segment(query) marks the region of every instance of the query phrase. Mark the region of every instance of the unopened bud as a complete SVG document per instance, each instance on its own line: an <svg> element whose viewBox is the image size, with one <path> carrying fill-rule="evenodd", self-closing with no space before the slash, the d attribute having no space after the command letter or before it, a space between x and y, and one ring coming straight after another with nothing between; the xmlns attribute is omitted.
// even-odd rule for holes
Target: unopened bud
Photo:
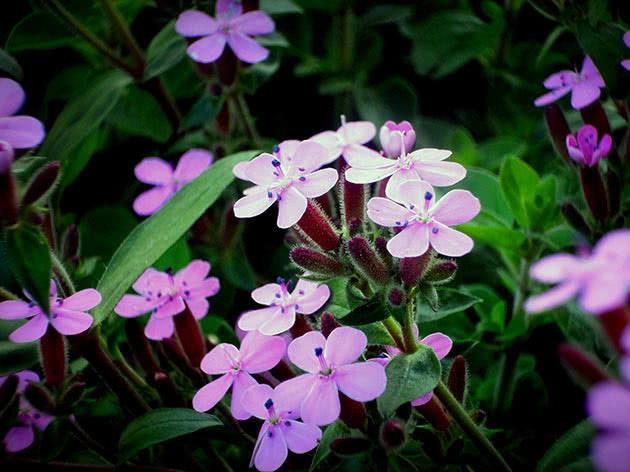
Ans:
<svg viewBox="0 0 630 472"><path fill-rule="evenodd" d="M344 393L339 392L339 397L341 406L339 419L344 422L349 428L360 429L364 429L367 420L367 416L365 408L363 404L346 396Z"/></svg>
<svg viewBox="0 0 630 472"><path fill-rule="evenodd" d="M332 217L333 215L332 205L331 198L331 192L327 192L319 197L312 198L318 204L328 217Z"/></svg>
<svg viewBox="0 0 630 472"><path fill-rule="evenodd" d="M217 129L224 135L229 135L231 130L231 118L229 106L229 101L226 100L223 104L216 118L217 124Z"/></svg>
<svg viewBox="0 0 630 472"><path fill-rule="evenodd" d="M379 440L382 446L387 450L391 452L396 452L403 448L407 441L406 425L401 420L395 419L392 419L382 422L379 433Z"/></svg>
<svg viewBox="0 0 630 472"><path fill-rule="evenodd" d="M400 272L402 281L405 285L410 286L416 285L421 279L427 269L430 265L431 259L433 255L433 251L430 247L425 253L419 256L402 258L401 261Z"/></svg>
<svg viewBox="0 0 630 472"><path fill-rule="evenodd" d="M238 60L237 58L230 48L225 48L222 54L215 62L217 69L219 79L223 85L229 86L233 84L235 80L238 67Z"/></svg>
<svg viewBox="0 0 630 472"><path fill-rule="evenodd" d="M431 265L422 281L433 283L433 285L442 285L448 283L455 277L457 269L457 263L454 261L444 261Z"/></svg>
<svg viewBox="0 0 630 472"><path fill-rule="evenodd" d="M556 150L561 156L569 168L573 169L575 166L568 153L566 146L566 138L571 132L570 128L562 111L557 104L551 104L545 108L545 117L548 129L553 143Z"/></svg>
<svg viewBox="0 0 630 472"><path fill-rule="evenodd" d="M463 356L459 355L454 360L450 368L448 376L448 388L456 399L463 404L465 399L467 388L467 369L466 362Z"/></svg>
<svg viewBox="0 0 630 472"><path fill-rule="evenodd" d="M321 332L324 337L327 338L333 330L341 326L336 320L333 315L328 312L324 312L321 318Z"/></svg>
<svg viewBox="0 0 630 472"><path fill-rule="evenodd" d="M25 192L22 202L24 206L32 204L46 196L53 190L59 174L60 166L59 162L52 162L39 171L31 181Z"/></svg>
<svg viewBox="0 0 630 472"><path fill-rule="evenodd" d="M405 153L410 151L416 139L416 134L411 124L407 121L403 121L397 124L392 121L388 121L380 128L379 137L382 149L391 157L396 157L401 156L403 144Z"/></svg>
<svg viewBox="0 0 630 472"><path fill-rule="evenodd" d="M624 350L621 342L621 338L624 330L630 321L630 313L627 306L622 306L618 308L601 314L597 316L608 336L619 352L623 352Z"/></svg>
<svg viewBox="0 0 630 472"><path fill-rule="evenodd" d="M68 408L72 406L80 400L85 390L86 386L85 382L75 382L68 388L61 398L60 403L63 408Z"/></svg>
<svg viewBox="0 0 630 472"><path fill-rule="evenodd" d="M202 360L205 355L205 348L198 322L193 315L188 306L186 306L184 311L174 316L175 330L183 348L192 366L196 368L200 366Z"/></svg>
<svg viewBox="0 0 630 472"><path fill-rule="evenodd" d="M295 377L295 374L286 361L282 360L274 367L270 370L271 374L277 379L281 381L287 380Z"/></svg>
<svg viewBox="0 0 630 472"><path fill-rule="evenodd" d="M42 357L42 362L45 373L45 382L47 386L61 386L64 382L66 367L66 356L65 345L63 337L50 323L45 333L40 340L40 345Z"/></svg>
<svg viewBox="0 0 630 472"><path fill-rule="evenodd" d="M445 431L450 427L451 421L438 399L433 395L428 402L421 405L415 406L416 410L435 428L440 431Z"/></svg>
<svg viewBox="0 0 630 472"><path fill-rule="evenodd" d="M434 311L438 311L439 307L439 296L435 287L431 284L422 284L420 288L421 292L425 299L429 304Z"/></svg>
<svg viewBox="0 0 630 472"><path fill-rule="evenodd" d="M594 218L598 221L602 222L607 218L608 214L607 195L605 187L599 171L597 167L580 167L580 174L583 193L588 206Z"/></svg>
<svg viewBox="0 0 630 472"><path fill-rule="evenodd" d="M405 301L405 293L401 289L397 287L393 287L388 293L387 298L390 304L396 307L402 306Z"/></svg>
<svg viewBox="0 0 630 472"><path fill-rule="evenodd" d="M309 272L319 275L323 275L332 278L338 277L344 275L346 271L343 265L336 259L314 249L306 247L297 247L291 250L290 255L292 262L301 268Z"/></svg>
<svg viewBox="0 0 630 472"><path fill-rule="evenodd" d="M606 134L612 136L612 133L609 121L605 112L599 100L597 100L586 107L580 109L580 113L585 124L590 124L596 128L598 136L603 136Z"/></svg>
<svg viewBox="0 0 630 472"><path fill-rule="evenodd" d="M296 315L295 323L290 329L290 333L293 339L296 339L301 336L313 330L311 326L307 320L305 316L300 315Z"/></svg>
<svg viewBox="0 0 630 472"><path fill-rule="evenodd" d="M9 173L11 168L12 163L14 158L14 151L11 145L5 141L0 141L0 175L5 175Z"/></svg>
<svg viewBox="0 0 630 472"><path fill-rule="evenodd" d="M433 430L426 428L415 428L412 437L422 443L422 449L429 457L438 462L442 461L446 454L446 450L441 439Z"/></svg>
<svg viewBox="0 0 630 472"><path fill-rule="evenodd" d="M304 214L297 224L297 227L317 245L326 251L334 251L339 246L340 238L332 223L319 204L309 198L307 208Z"/></svg>
<svg viewBox="0 0 630 472"><path fill-rule="evenodd" d="M194 385L199 385L204 383L202 375L200 371L192 366L189 360L179 344L176 340L171 337L162 340L162 344L166 357L187 377L192 381Z"/></svg>
<svg viewBox="0 0 630 472"><path fill-rule="evenodd" d="M569 224L576 230L584 235L589 235L591 231L583 216L572 203L568 202L562 203L561 210L563 215Z"/></svg>
<svg viewBox="0 0 630 472"><path fill-rule="evenodd" d="M127 319L125 325L125 333L131 350L135 359L144 371L146 375L149 375L157 372L160 370L155 359L153 352L145 335L143 328L137 319Z"/></svg>
<svg viewBox="0 0 630 472"><path fill-rule="evenodd" d="M63 235L62 240L62 252L64 261L71 261L79 255L80 241L80 237L78 228L76 224L71 224L66 230Z"/></svg>
<svg viewBox="0 0 630 472"><path fill-rule="evenodd" d="M356 268L368 278L380 285L386 285L390 280L390 275L386 268L380 261L375 252L370 246L367 241L363 236L354 236L348 243L348 251Z"/></svg>
<svg viewBox="0 0 630 472"><path fill-rule="evenodd" d="M369 439L357 437L351 437L347 438L340 438L333 440L330 444L330 449L336 454L343 456L347 456L359 454L369 450L371 446L371 442Z"/></svg>
<svg viewBox="0 0 630 472"><path fill-rule="evenodd" d="M18 215L18 208L15 189L15 183L10 169L13 158L13 152L12 147L0 140L0 222L5 224L11 226L17 223Z"/></svg>
<svg viewBox="0 0 630 472"><path fill-rule="evenodd" d="M393 260L392 256L387 249L387 241L384 237L380 236L374 239L374 244L375 250L380 259L388 270L391 270L393 266Z"/></svg>
<svg viewBox="0 0 630 472"><path fill-rule="evenodd" d="M345 173L348 167L341 171L338 187L338 191L343 219L343 222L349 230L349 235L353 236L361 232L365 216L365 185L352 183L346 180Z"/></svg>
<svg viewBox="0 0 630 472"><path fill-rule="evenodd" d="M242 4L243 12L244 13L251 11L259 10L259 0L242 0Z"/></svg>
<svg viewBox="0 0 630 472"><path fill-rule="evenodd" d="M38 384L30 383L26 387L23 394L26 399L35 409L46 412L54 412L56 408L56 403L50 392L44 387Z"/></svg>
<svg viewBox="0 0 630 472"><path fill-rule="evenodd" d="M614 216L618 214L620 210L621 194L622 184L618 175L615 171L609 170L607 174L607 181L606 185L608 194L608 200L610 212L610 216Z"/></svg>
<svg viewBox="0 0 630 472"><path fill-rule="evenodd" d="M565 343L558 345L558 355L561 362L567 370L572 378L581 386L586 389L590 388L593 385L608 378L603 367L598 361L578 347Z"/></svg>
<svg viewBox="0 0 630 472"><path fill-rule="evenodd" d="M183 400L179 394L173 381L165 372L158 372L153 375L152 382L166 407L180 408L185 406Z"/></svg>

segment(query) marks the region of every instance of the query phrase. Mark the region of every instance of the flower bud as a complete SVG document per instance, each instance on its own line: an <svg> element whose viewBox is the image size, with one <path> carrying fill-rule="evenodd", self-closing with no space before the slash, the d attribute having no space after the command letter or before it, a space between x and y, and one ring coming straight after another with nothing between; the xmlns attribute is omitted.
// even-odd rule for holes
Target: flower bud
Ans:
<svg viewBox="0 0 630 472"><path fill-rule="evenodd" d="M154 386L163 402L165 407L180 408L185 407L184 401L179 394L173 381L165 372L158 372L153 374L152 383Z"/></svg>
<svg viewBox="0 0 630 472"><path fill-rule="evenodd" d="M433 283L433 285L442 285L452 281L456 274L457 268L457 264L455 261L445 260L431 265L422 281Z"/></svg>
<svg viewBox="0 0 630 472"><path fill-rule="evenodd" d="M380 128L379 137L382 149L390 156L397 157L402 154L402 148L403 144L405 153L410 151L416 139L416 134L411 125L408 121L404 121L397 124L392 121L388 121Z"/></svg>
<svg viewBox="0 0 630 472"><path fill-rule="evenodd" d="M238 68L238 60L236 56L230 48L225 48L222 54L215 62L217 69L219 79L222 84L229 86L233 84L235 80Z"/></svg>
<svg viewBox="0 0 630 472"><path fill-rule="evenodd" d="M229 103L230 103L227 99L223 104L216 118L217 124L217 130L224 135L229 135L231 130L231 119Z"/></svg>
<svg viewBox="0 0 630 472"><path fill-rule="evenodd" d="M630 321L630 313L627 306L622 306L618 308L601 314L597 317L612 342L619 352L623 352L624 350L621 344L621 337L624 330Z"/></svg>
<svg viewBox="0 0 630 472"><path fill-rule="evenodd" d="M429 304L434 311L437 311L439 308L439 296L435 287L431 284L422 284L420 287L421 292L425 299Z"/></svg>
<svg viewBox="0 0 630 472"><path fill-rule="evenodd" d="M138 363L147 375L155 373L160 370L155 359L153 352L145 335L144 336L144 331L137 319L132 318L125 321L125 334L134 357Z"/></svg>
<svg viewBox="0 0 630 472"><path fill-rule="evenodd" d="M338 233L325 213L319 204L309 198L307 208L304 214L297 224L297 227L317 245L326 251L334 251L338 247L340 240Z"/></svg>
<svg viewBox="0 0 630 472"><path fill-rule="evenodd" d="M341 406L339 419L344 422L349 428L360 429L364 429L366 424L367 416L364 405L360 402L354 400L339 392L339 397Z"/></svg>
<svg viewBox="0 0 630 472"><path fill-rule="evenodd" d="M583 193L588 206L594 218L598 221L602 222L608 217L607 193L599 171L597 167L580 167L580 174Z"/></svg>
<svg viewBox="0 0 630 472"><path fill-rule="evenodd" d="M243 0L242 3L243 13L245 13L251 11L259 10L259 0Z"/></svg>
<svg viewBox="0 0 630 472"><path fill-rule="evenodd" d="M54 412L56 408L56 403L50 392L44 387L40 385L32 383L29 383L25 389L23 394L27 401L36 409L45 412Z"/></svg>
<svg viewBox="0 0 630 472"><path fill-rule="evenodd" d="M184 311L174 316L175 330L183 348L192 366L196 368L200 366L202 360L205 355L205 348L199 325L187 305Z"/></svg>
<svg viewBox="0 0 630 472"><path fill-rule="evenodd" d="M446 431L450 427L451 421L448 415L447 415L438 399L434 395L427 403L414 407L433 427L440 431Z"/></svg>
<svg viewBox="0 0 630 472"><path fill-rule="evenodd" d="M380 259L388 270L391 270L393 266L393 259L391 255L387 249L387 240L383 237L380 236L375 239L374 244L375 250Z"/></svg>
<svg viewBox="0 0 630 472"><path fill-rule="evenodd" d="M5 175L9 173L14 157L14 151L11 145L4 141L0 141L0 175Z"/></svg>
<svg viewBox="0 0 630 472"><path fill-rule="evenodd" d="M326 193L318 197L312 199L318 204L328 217L333 217L333 211L330 193L326 191Z"/></svg>
<svg viewBox="0 0 630 472"><path fill-rule="evenodd" d="M359 454L369 450L371 446L371 442L369 439L357 437L349 437L347 438L340 438L333 440L330 444L330 448L334 453L342 456Z"/></svg>
<svg viewBox="0 0 630 472"><path fill-rule="evenodd" d="M560 108L557 104L551 104L545 108L545 117L550 135L553 143L556 150L561 156L569 168L573 169L574 165L573 162L569 156L565 142L567 136L571 134L571 131L565 117Z"/></svg>
<svg viewBox="0 0 630 472"><path fill-rule="evenodd" d="M356 268L368 278L380 285L386 285L390 280L390 276L385 266L382 264L374 251L363 236L354 236L348 243L348 251Z"/></svg>
<svg viewBox="0 0 630 472"><path fill-rule="evenodd" d="M580 113L585 124L591 124L596 128L599 136L612 135L610 124L606 114L599 100L596 100L586 107L580 109Z"/></svg>
<svg viewBox="0 0 630 472"><path fill-rule="evenodd" d="M301 268L309 272L319 275L323 275L332 278L338 277L344 275L346 271L343 265L337 260L317 250L301 246L303 247L297 247L291 250L290 255L292 262Z"/></svg>
<svg viewBox="0 0 630 472"><path fill-rule="evenodd" d="M60 166L59 162L52 162L39 171L31 181L25 192L22 202L24 206L32 204L51 193L54 188L56 182L59 175Z"/></svg>
<svg viewBox="0 0 630 472"><path fill-rule="evenodd" d="M361 232L365 218L365 185L352 183L345 179L345 172L350 167L346 167L341 171L338 186L338 193L340 202L340 206L342 214L342 221L349 230L349 235L353 236Z"/></svg>
<svg viewBox="0 0 630 472"><path fill-rule="evenodd" d="M586 390L595 384L608 378L603 367L598 361L578 347L567 343L563 343L558 346L558 356L561 362L575 382Z"/></svg>
<svg viewBox="0 0 630 472"><path fill-rule="evenodd" d="M328 312L324 312L321 318L321 333L326 339L334 329L341 326L336 320L333 315Z"/></svg>
<svg viewBox="0 0 630 472"><path fill-rule="evenodd" d="M446 450L443 443L438 435L430 429L426 428L416 428L413 432L413 438L422 443L422 449L429 457L438 462L442 461L446 454Z"/></svg>
<svg viewBox="0 0 630 472"><path fill-rule="evenodd" d="M71 224L64 233L62 237L62 252L64 261L72 261L77 259L79 254L80 241L80 237L78 227L76 224Z"/></svg>
<svg viewBox="0 0 630 472"><path fill-rule="evenodd" d="M466 362L463 356L459 355L455 359L452 364L449 371L447 384L449 389L453 395L459 402L463 404L465 399L467 388L467 369Z"/></svg>
<svg viewBox="0 0 630 472"><path fill-rule="evenodd" d="M194 385L199 385L204 383L203 377L199 369L195 369L190 363L188 358L177 341L171 337L163 339L161 343L164 349L167 358L187 377L192 381Z"/></svg>
<svg viewBox="0 0 630 472"><path fill-rule="evenodd" d="M86 386L85 382L75 382L65 391L61 398L60 403L63 408L69 408L71 407L80 400L85 390Z"/></svg>
<svg viewBox="0 0 630 472"><path fill-rule="evenodd" d="M301 336L313 330L311 326L307 320L305 316L300 315L296 315L295 321L294 325L290 329L290 333L293 339L296 339Z"/></svg>
<svg viewBox="0 0 630 472"><path fill-rule="evenodd" d="M279 363L275 367L270 370L271 374L277 379L281 381L284 381L295 377L296 375L287 363L287 362L281 359Z"/></svg>
<svg viewBox="0 0 630 472"><path fill-rule="evenodd" d="M387 298L390 304L396 307L399 307L403 305L405 301L405 293L398 287L394 287L388 292Z"/></svg>
<svg viewBox="0 0 630 472"><path fill-rule="evenodd" d="M573 204L569 202L562 203L561 210L563 215L569 224L576 230L584 235L589 235L591 231L583 216L582 215Z"/></svg>
<svg viewBox="0 0 630 472"><path fill-rule="evenodd" d="M66 353L64 340L62 335L49 323L47 330L40 340L40 345L42 357L42 363L45 373L45 382L47 386L61 386L64 382L66 367Z"/></svg>
<svg viewBox="0 0 630 472"><path fill-rule="evenodd" d="M10 404L13 400L17 391L19 380L18 375L9 375L0 386L0 413L4 412L4 411Z"/></svg>
<svg viewBox="0 0 630 472"><path fill-rule="evenodd" d="M407 441L408 437L405 423L398 419L390 419L381 423L379 434L379 440L381 444L387 451L394 452L398 451L403 448Z"/></svg>
<svg viewBox="0 0 630 472"><path fill-rule="evenodd" d="M425 253L419 256L413 257L402 258L401 263L400 272L402 281L405 285L410 286L416 285L421 279L426 270L430 265L433 254L432 248L429 248Z"/></svg>

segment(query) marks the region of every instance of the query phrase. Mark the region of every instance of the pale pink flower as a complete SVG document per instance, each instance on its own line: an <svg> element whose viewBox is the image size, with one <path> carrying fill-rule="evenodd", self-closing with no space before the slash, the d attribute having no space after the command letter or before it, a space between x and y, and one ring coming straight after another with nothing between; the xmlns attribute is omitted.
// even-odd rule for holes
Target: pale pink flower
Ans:
<svg viewBox="0 0 630 472"><path fill-rule="evenodd" d="M74 335L85 331L93 324L93 317L84 312L101 303L101 295L94 289L84 289L64 299L57 296L57 290L55 282L51 280L50 287L50 319L35 302L29 293L24 292L31 302L12 300L0 302L0 319L11 320L27 318L31 318L29 321L11 333L9 339L17 343L29 342L41 338L45 333L50 322L59 333L66 335Z"/></svg>
<svg viewBox="0 0 630 472"><path fill-rule="evenodd" d="M471 251L474 243L470 237L448 226L464 223L475 217L480 211L480 201L467 190L452 190L434 204L434 189L425 181L409 181L393 188L387 187L387 194L389 198L375 197L368 202L368 217L377 224L389 227L401 228L402 230L387 242L387 249L395 257L414 257L425 253L430 246L440 254L453 257L461 256Z"/></svg>
<svg viewBox="0 0 630 472"><path fill-rule="evenodd" d="M258 470L264 472L271 472L277 470L284 462L288 455L288 450L298 454L305 453L315 448L321 439L322 435L320 428L313 424L303 423L295 420L299 415L295 410L291 411L284 403L282 398L269 385L257 385L247 390L242 398L242 405L250 414L264 421L258 436L251 459L250 466L255 465Z"/></svg>
<svg viewBox="0 0 630 472"><path fill-rule="evenodd" d="M209 308L209 304L206 298L214 295L218 292L220 287L219 280L215 277L206 278L210 270L210 264L200 260L194 260L186 267L179 271L173 276L170 270L166 272L161 272L149 267L144 272L132 286L135 291L142 295L125 294L113 310L122 317L136 317L151 311L152 315L145 329L145 334L149 339L160 340L170 337L174 330L173 316L183 312L187 306L197 321L205 316Z"/></svg>
<svg viewBox="0 0 630 472"><path fill-rule="evenodd" d="M296 313L307 315L314 313L324 305L330 296L329 286L299 279L292 293L289 293L288 288L291 282L286 283L280 277L276 283L267 284L254 290L251 295L255 301L269 307L245 312L238 321L238 327L245 331L257 330L266 335L272 335L279 334L291 328L295 322Z"/></svg>
<svg viewBox="0 0 630 472"><path fill-rule="evenodd" d="M392 157L399 157L403 151L403 144L404 146L404 152L407 153L411 150L416 138L416 134L411 124L407 121L403 121L398 124L392 121L388 121L380 128L379 137L382 149L384 150L386 154Z"/></svg>
<svg viewBox="0 0 630 472"><path fill-rule="evenodd" d="M218 0L216 6L216 19L202 12L193 10L187 11L181 14L176 23L175 28L178 33L186 37L203 37L190 45L187 50L188 55L197 62L208 63L216 61L222 54L227 43L238 58L247 63L256 63L264 60L268 57L269 51L254 40L251 36L268 34L274 31L275 27L273 20L265 13L259 10L242 13L242 5L240 1L232 0Z"/></svg>
<svg viewBox="0 0 630 472"><path fill-rule="evenodd" d="M605 134L598 143L598 134L597 130L594 126L587 124L582 127L578 132L577 139L571 134L566 136L566 145L568 153L573 160L581 164L591 167L597 164L601 158L605 157L609 152L612 146L612 140L610 135Z"/></svg>
<svg viewBox="0 0 630 472"><path fill-rule="evenodd" d="M626 46L626 47L630 48L630 31L627 31L623 36L623 40ZM621 64L625 69L630 70L630 59L626 59L621 62Z"/></svg>
<svg viewBox="0 0 630 472"><path fill-rule="evenodd" d="M605 83L599 72L588 55L583 62L582 68L579 74L575 71L565 70L559 72L551 75L543 82L544 87L552 91L537 98L534 102L535 106L543 106L553 102L563 96L572 91L571 104L573 108L578 109L584 108L598 99L601 93L600 88L605 87Z"/></svg>
<svg viewBox="0 0 630 472"><path fill-rule="evenodd" d="M182 155L174 172L171 165L161 159L154 157L145 158L136 166L134 171L137 178L144 183L155 185L155 187L138 195L133 204L134 211L140 215L150 215L157 211L180 189L187 183L193 180L210 166L213 161L213 154L201 149L191 149Z"/></svg>
<svg viewBox="0 0 630 472"><path fill-rule="evenodd" d="M338 327L331 332L327 340L320 332L311 331L296 339L289 345L288 352L291 361L307 373L284 382L276 387L276 397L288 411L299 410L301 418L307 423L322 425L331 423L339 417L340 409L339 390L354 401L365 402L377 398L384 392L387 381L384 366L374 362L365 362L353 363L362 353L367 344L367 336L358 329L347 327Z"/></svg>
<svg viewBox="0 0 630 472"><path fill-rule="evenodd" d="M237 166L234 172L257 185L244 190L245 195L234 204L234 214L240 218L252 217L261 214L277 201L279 206L277 226L284 229L295 225L305 213L308 203L307 199L323 195L334 186L338 178L337 170L329 168L318 170L325 163L328 156L326 149L321 145L312 141L291 141L281 150L277 149L275 155L264 153L255 158L244 166Z"/></svg>
<svg viewBox="0 0 630 472"><path fill-rule="evenodd" d="M232 386L231 411L233 416L239 420L247 420L252 415L243 407L242 400L243 392L258 384L251 375L267 371L273 368L285 354L286 348L285 340L278 336L266 336L255 331L252 331L246 335L241 344L240 350L231 344L221 343L206 354L201 363L201 369L208 374L221 376L200 389L193 398L193 406L195 410L203 412L213 408L227 392Z"/></svg>
<svg viewBox="0 0 630 472"><path fill-rule="evenodd" d="M347 162L349 158L362 155L365 151L372 151L363 145L373 139L376 133L375 126L370 122L364 121L350 122L346 122L343 114L341 118L342 126L336 131L327 131L319 133L309 138L323 145L329 153L329 156L324 163L334 162L342 153Z"/></svg>

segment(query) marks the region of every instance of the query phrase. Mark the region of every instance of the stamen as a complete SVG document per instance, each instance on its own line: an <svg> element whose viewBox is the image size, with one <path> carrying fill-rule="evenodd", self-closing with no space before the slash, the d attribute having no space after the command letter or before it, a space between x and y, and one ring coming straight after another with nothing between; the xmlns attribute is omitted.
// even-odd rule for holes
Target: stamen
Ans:
<svg viewBox="0 0 630 472"><path fill-rule="evenodd" d="M165 271L168 275L172 275L173 271L172 267L167 267L165 270Z"/></svg>
<svg viewBox="0 0 630 472"><path fill-rule="evenodd" d="M273 407L273 402L271 398L270 397L267 401L266 399L265 405L264 403L266 409L269 409Z"/></svg>
<svg viewBox="0 0 630 472"><path fill-rule="evenodd" d="M281 298L281 293L276 293L275 296L277 298Z"/></svg>
<svg viewBox="0 0 630 472"><path fill-rule="evenodd" d="M285 279L284 279L280 277L277 278L277 283L281 285L285 283Z"/></svg>
<svg viewBox="0 0 630 472"><path fill-rule="evenodd" d="M303 182L306 180L306 177L302 176L301 177L300 175L299 180Z"/></svg>
<svg viewBox="0 0 630 472"><path fill-rule="evenodd" d="M272 192L269 191L267 194L268 198L272 198L273 196Z"/></svg>
<svg viewBox="0 0 630 472"><path fill-rule="evenodd" d="M433 195L429 192L427 191L424 196L425 200L431 200L433 197Z"/></svg>
<svg viewBox="0 0 630 472"><path fill-rule="evenodd" d="M279 145L274 145L272 149L273 152L276 153L280 152L280 150Z"/></svg>
<svg viewBox="0 0 630 472"><path fill-rule="evenodd" d="M304 172L305 170L305 168L301 167L299 169L300 172Z"/></svg>
<svg viewBox="0 0 630 472"><path fill-rule="evenodd" d="M435 227L432 229L432 233L434 234L437 234L439 230L437 227Z"/></svg>
<svg viewBox="0 0 630 472"><path fill-rule="evenodd" d="M272 162L271 162L274 167L278 167L281 166L281 162L279 160L275 159L273 159Z"/></svg>
<svg viewBox="0 0 630 472"><path fill-rule="evenodd" d="M321 347L317 347L314 349L316 357L320 357L323 353L323 349Z"/></svg>

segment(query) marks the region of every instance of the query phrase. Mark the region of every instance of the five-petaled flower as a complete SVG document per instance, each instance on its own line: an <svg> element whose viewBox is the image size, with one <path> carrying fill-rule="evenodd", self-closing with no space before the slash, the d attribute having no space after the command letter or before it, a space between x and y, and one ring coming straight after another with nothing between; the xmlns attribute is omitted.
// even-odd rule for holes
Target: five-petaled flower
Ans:
<svg viewBox="0 0 630 472"><path fill-rule="evenodd" d="M392 157L399 157L403 151L407 153L411 150L416 138L416 134L411 124L407 121L403 121L397 124L390 120L385 123L381 128L379 133L379 137L382 149L388 155Z"/></svg>
<svg viewBox="0 0 630 472"><path fill-rule="evenodd" d="M195 410L202 412L209 410L225 395L228 389L232 386L231 410L233 416L239 420L247 420L252 415L242 406L242 398L244 391L258 384L251 375L267 371L273 368L285 354L286 348L285 340L278 336L266 336L256 331L247 333L241 344L240 350L231 344L221 343L206 354L201 363L201 368L205 373L222 376L203 387L193 396L193 406Z"/></svg>
<svg viewBox="0 0 630 472"><path fill-rule="evenodd" d="M329 156L324 163L334 162L342 153L346 160L360 156L370 149L363 145L373 139L376 133L375 126L370 122L364 121L350 122L346 122L344 116L341 117L342 124L337 131L325 131L312 136L310 139L323 145L329 153Z"/></svg>
<svg viewBox="0 0 630 472"><path fill-rule="evenodd" d="M29 342L41 338L47 330L49 323L60 333L66 335L75 335L88 329L93 324L93 317L84 312L101 303L101 295L94 289L84 289L64 299L57 296L57 290L55 282L51 280L50 287L50 319L35 302L27 291L23 291L31 302L15 300L0 302L0 319L11 320L27 318L31 318L29 321L11 333L9 339L15 342Z"/></svg>
<svg viewBox="0 0 630 472"><path fill-rule="evenodd" d="M319 332L313 330L294 340L288 347L288 354L291 361L307 373L286 381L276 387L276 397L289 410L299 410L300 417L307 423L325 425L333 422L339 417L340 409L339 390L354 401L365 402L377 398L384 392L387 380L384 367L378 363L370 362L353 363L363 352L367 344L367 336L357 329L349 327L338 327L331 332L327 339Z"/></svg>
<svg viewBox="0 0 630 472"><path fill-rule="evenodd" d="M434 203L434 189L425 181L408 181L396 187L387 186L387 194L389 198L375 197L368 202L368 217L379 225L403 229L387 242L387 249L393 256L401 258L418 256L424 254L430 246L440 254L453 257L461 256L471 251L474 243L470 237L448 226L464 223L475 217L480 212L480 201L468 191L459 189L450 191L436 203Z"/></svg>
<svg viewBox="0 0 630 472"><path fill-rule="evenodd" d="M306 453L317 446L322 436L320 428L315 425L296 421L300 414L288 407L279 395L276 388L275 392L269 385L257 385L247 390L242 398L242 405L250 414L264 421L258 436L251 459L250 466L254 465L262 472L272 472L279 468L287 458L288 450L298 454Z"/></svg>
<svg viewBox="0 0 630 472"><path fill-rule="evenodd" d="M550 92L537 98L533 103L537 106L543 106L553 102L563 96L572 91L571 104L573 108L578 109L584 108L598 99L601 93L600 88L605 87L605 83L599 72L590 58L586 55L580 73L568 70L564 70L553 74L546 79L543 84Z"/></svg>
<svg viewBox="0 0 630 472"><path fill-rule="evenodd" d="M188 55L195 61L203 63L215 62L222 54L227 43L238 58L247 63L256 63L264 60L268 57L269 51L254 40L251 36L268 34L274 31L275 27L273 20L265 13L261 11L249 11L243 15L241 2L233 0L218 0L216 6L216 19L202 12L193 10L187 11L180 15L175 26L177 32L186 37L202 37L190 45L187 50Z"/></svg>
<svg viewBox="0 0 630 472"><path fill-rule="evenodd" d="M215 277L206 278L210 268L210 264L200 260L194 260L186 267L180 270L173 276L171 271L161 272L149 267L132 286L135 291L141 295L125 294L113 310L122 317L136 317L151 311L152 315L145 329L145 334L149 339L160 340L170 337L174 330L173 316L183 312L187 307L197 320L203 318L210 307L206 298L214 295L220 290L219 280Z"/></svg>
<svg viewBox="0 0 630 472"><path fill-rule="evenodd" d="M610 135L605 134L598 143L598 135L597 130L594 126L587 124L582 127L578 132L577 139L572 135L567 135L566 140L567 151L573 160L589 167L596 165L599 160L608 154L612 146L612 140Z"/></svg>
<svg viewBox="0 0 630 472"><path fill-rule="evenodd" d="M324 305L330 296L329 286L299 279L292 293L287 292L291 281L286 283L280 277L276 283L267 284L254 290L251 295L255 301L269 307L245 312L238 321L239 328L245 331L257 330L266 335L273 335L281 333L291 328L295 322L296 313L308 315L314 313Z"/></svg>
<svg viewBox="0 0 630 472"><path fill-rule="evenodd" d="M142 193L134 200L133 207L136 213L140 215L150 215L157 211L184 185L194 179L209 167L213 160L212 154L202 149L191 149L182 155L174 172L171 165L161 159L154 157L145 158L136 166L134 171L137 178L144 183L155 185L155 187Z"/></svg>

